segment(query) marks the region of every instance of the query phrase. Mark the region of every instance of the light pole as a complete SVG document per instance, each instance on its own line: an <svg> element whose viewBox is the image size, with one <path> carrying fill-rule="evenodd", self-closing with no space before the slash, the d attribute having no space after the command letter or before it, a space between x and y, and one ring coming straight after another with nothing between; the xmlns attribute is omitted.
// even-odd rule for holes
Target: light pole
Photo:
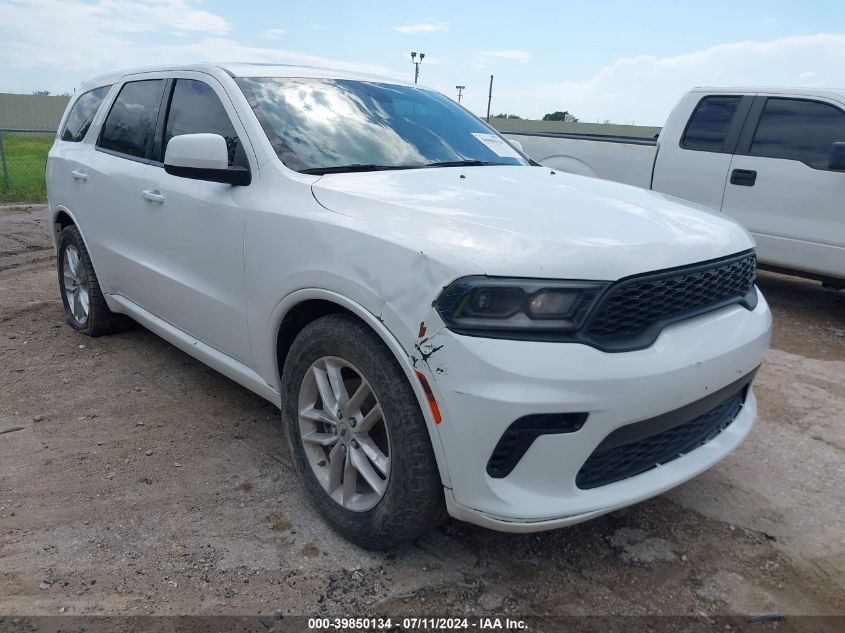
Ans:
<svg viewBox="0 0 845 633"><path fill-rule="evenodd" d="M492 94L493 80L494 76L492 74L490 77L490 82L488 98L487 113L486 119L488 123L490 119L490 111L492 98Z"/></svg>
<svg viewBox="0 0 845 633"><path fill-rule="evenodd" d="M464 85L457 85L456 88L458 92L458 103L462 102L461 101L462 95L463 90L465 90L466 86Z"/></svg>
<svg viewBox="0 0 845 633"><path fill-rule="evenodd" d="M411 62L415 65L414 84L418 83L419 71L419 67L425 57L425 53L421 53L411 52Z"/></svg>

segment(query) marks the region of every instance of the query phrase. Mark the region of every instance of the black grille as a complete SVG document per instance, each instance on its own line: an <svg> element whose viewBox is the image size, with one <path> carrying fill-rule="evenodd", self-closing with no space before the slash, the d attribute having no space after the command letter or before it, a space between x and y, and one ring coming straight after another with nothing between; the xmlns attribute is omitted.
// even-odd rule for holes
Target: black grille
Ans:
<svg viewBox="0 0 845 633"><path fill-rule="evenodd" d="M677 269L632 277L616 283L605 294L586 325L585 335L600 346L610 351L635 349L647 346L654 342L660 330L668 323L693 316L731 303L744 302L752 309L757 302L753 288L756 272L756 258L752 251L729 258Z"/></svg>
<svg viewBox="0 0 845 633"><path fill-rule="evenodd" d="M576 476L576 485L582 489L591 489L635 476L686 454L718 435L736 418L744 403L748 388L745 386L712 409L684 423L658 433L619 445L614 438L619 435L636 435L638 426L648 425L650 420L622 427L607 437L589 457Z"/></svg>

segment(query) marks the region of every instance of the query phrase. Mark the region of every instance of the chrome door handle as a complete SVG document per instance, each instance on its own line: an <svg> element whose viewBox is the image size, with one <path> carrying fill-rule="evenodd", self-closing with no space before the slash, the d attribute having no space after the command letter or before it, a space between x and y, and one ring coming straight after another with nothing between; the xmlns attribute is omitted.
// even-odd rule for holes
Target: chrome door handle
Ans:
<svg viewBox="0 0 845 633"><path fill-rule="evenodd" d="M84 172L73 170L72 172L71 170L71 175L75 180L80 181L82 182L87 181L88 177Z"/></svg>
<svg viewBox="0 0 845 633"><path fill-rule="evenodd" d="M155 191L145 190L141 192L143 196L146 200L159 204L163 204L165 200L165 196L160 194Z"/></svg>

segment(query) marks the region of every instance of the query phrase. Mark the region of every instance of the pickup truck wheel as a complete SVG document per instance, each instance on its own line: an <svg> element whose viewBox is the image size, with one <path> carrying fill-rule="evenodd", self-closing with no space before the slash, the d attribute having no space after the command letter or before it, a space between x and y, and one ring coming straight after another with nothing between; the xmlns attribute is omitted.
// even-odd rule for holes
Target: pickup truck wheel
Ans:
<svg viewBox="0 0 845 633"><path fill-rule="evenodd" d="M367 326L351 315L333 314L314 321L297 336L288 354L282 377L283 414L296 470L313 505L336 531L356 544L369 549L381 549L410 540L436 526L445 516L443 492L424 418L409 382L389 350Z"/></svg>
<svg viewBox="0 0 845 633"><path fill-rule="evenodd" d="M58 244L58 276L61 295L68 323L74 328L92 337L108 334L119 330L124 320L109 309L103 296L86 247L77 228L71 224L60 232Z"/></svg>

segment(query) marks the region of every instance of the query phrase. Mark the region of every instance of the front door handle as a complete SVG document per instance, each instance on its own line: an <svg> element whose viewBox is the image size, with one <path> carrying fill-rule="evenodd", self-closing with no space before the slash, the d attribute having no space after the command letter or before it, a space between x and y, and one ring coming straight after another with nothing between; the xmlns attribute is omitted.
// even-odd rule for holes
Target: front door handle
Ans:
<svg viewBox="0 0 845 633"><path fill-rule="evenodd" d="M755 170L738 169L734 169L731 174L730 181L731 184L743 186L754 186L756 181L757 173Z"/></svg>
<svg viewBox="0 0 845 633"><path fill-rule="evenodd" d="M82 182L87 181L88 177L86 173L79 171L74 170L72 171L71 172L71 176L76 180Z"/></svg>
<svg viewBox="0 0 845 633"><path fill-rule="evenodd" d="M150 190L146 190L142 191L143 198L147 200L159 204L163 204L165 200L165 196L161 194L156 191Z"/></svg>

